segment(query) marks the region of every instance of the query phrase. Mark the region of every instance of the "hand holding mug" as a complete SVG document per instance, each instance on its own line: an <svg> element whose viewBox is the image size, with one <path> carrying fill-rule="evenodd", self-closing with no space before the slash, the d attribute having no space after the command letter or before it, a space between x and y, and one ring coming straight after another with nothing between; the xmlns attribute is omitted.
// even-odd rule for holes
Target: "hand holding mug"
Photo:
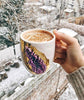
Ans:
<svg viewBox="0 0 84 100"><path fill-rule="evenodd" d="M77 40L77 39L71 37L63 33L58 32L55 30L54 29L54 33L56 37L56 45L55 49L56 47L55 52L55 61L54 59L55 62L60 64L64 69L67 73L72 73L73 72L82 66L84 66L84 57L80 48L80 46Z"/></svg>

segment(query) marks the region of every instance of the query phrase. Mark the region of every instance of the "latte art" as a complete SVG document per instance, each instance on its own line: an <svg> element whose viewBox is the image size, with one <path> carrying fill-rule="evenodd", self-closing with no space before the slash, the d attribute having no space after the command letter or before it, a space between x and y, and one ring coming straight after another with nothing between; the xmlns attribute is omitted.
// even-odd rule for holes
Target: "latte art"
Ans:
<svg viewBox="0 0 84 100"><path fill-rule="evenodd" d="M40 42L42 42L49 41L53 39L53 35L43 31L33 31L31 32L27 32L22 35L23 38L27 41Z"/></svg>

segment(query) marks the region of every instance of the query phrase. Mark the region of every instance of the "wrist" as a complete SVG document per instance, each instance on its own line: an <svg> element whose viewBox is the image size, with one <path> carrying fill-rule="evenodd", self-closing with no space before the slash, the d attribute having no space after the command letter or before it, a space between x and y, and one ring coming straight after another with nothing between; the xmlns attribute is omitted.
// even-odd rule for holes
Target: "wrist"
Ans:
<svg viewBox="0 0 84 100"><path fill-rule="evenodd" d="M78 68L73 66L67 73L69 74L75 72L77 69L78 71Z"/></svg>
<svg viewBox="0 0 84 100"><path fill-rule="evenodd" d="M69 75L73 74L77 72L81 69L84 68L84 66L82 66L76 70L73 71L73 72L66 74Z"/></svg>
<svg viewBox="0 0 84 100"><path fill-rule="evenodd" d="M79 69L84 66L84 57L82 58L81 59L77 65L73 66L71 66L71 70L69 74L74 72L78 70Z"/></svg>
<svg viewBox="0 0 84 100"><path fill-rule="evenodd" d="M84 58L83 56L79 62L78 66L77 67L78 69L83 66L84 66Z"/></svg>

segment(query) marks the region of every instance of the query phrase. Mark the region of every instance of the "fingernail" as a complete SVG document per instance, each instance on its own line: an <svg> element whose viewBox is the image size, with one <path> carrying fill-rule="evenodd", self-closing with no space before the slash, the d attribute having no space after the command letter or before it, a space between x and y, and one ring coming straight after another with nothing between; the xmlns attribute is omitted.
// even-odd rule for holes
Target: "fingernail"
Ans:
<svg viewBox="0 0 84 100"><path fill-rule="evenodd" d="M55 32L58 32L56 31L58 30L54 29Z"/></svg>
<svg viewBox="0 0 84 100"><path fill-rule="evenodd" d="M56 33L58 31L55 29L54 28L53 33Z"/></svg>

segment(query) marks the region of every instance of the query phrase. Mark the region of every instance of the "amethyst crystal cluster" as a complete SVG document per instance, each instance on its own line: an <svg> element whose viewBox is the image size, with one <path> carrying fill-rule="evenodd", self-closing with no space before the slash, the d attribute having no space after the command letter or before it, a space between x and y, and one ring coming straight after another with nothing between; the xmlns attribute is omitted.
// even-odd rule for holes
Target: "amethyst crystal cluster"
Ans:
<svg viewBox="0 0 84 100"><path fill-rule="evenodd" d="M45 65L43 60L36 54L32 51L34 50L30 50L32 49L26 46L25 49L26 55L28 58L29 59L28 64L32 67L32 71L36 73L36 74L40 74L46 71L47 66Z"/></svg>

